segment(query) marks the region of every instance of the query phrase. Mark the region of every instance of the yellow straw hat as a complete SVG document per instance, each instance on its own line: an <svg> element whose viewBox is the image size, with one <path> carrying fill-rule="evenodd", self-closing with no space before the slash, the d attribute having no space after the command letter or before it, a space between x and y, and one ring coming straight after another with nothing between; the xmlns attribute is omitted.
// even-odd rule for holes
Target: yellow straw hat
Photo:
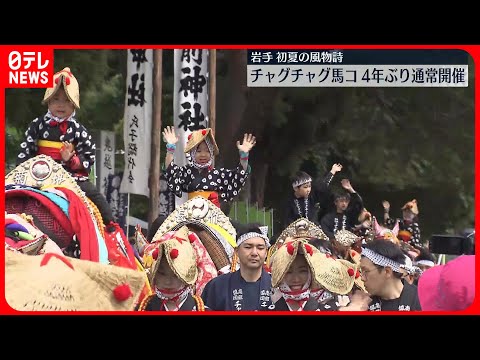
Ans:
<svg viewBox="0 0 480 360"><path fill-rule="evenodd" d="M270 266L271 260L278 249L280 247L285 243L287 238L297 238L302 239L308 242L310 238L316 238L328 240L328 238L321 228L317 225L309 220L305 218L300 218L289 224L282 232L277 239L274 245L269 248L266 261L269 268Z"/></svg>
<svg viewBox="0 0 480 360"><path fill-rule="evenodd" d="M183 226L175 232L171 232L162 237L155 246L149 247L148 251L144 254L144 265L149 274L149 282L153 284L162 256L166 256L169 266L179 279L188 285L192 285L196 282L198 274L195 251L190 241L188 226ZM196 239L192 237L192 242Z"/></svg>
<svg viewBox="0 0 480 360"><path fill-rule="evenodd" d="M361 254L358 252L352 249L349 250L349 255L351 260L357 267L357 269L354 276L355 280L354 281L356 286L365 292L369 293L368 292L365 287L364 282L361 277L361 270L360 266Z"/></svg>
<svg viewBox="0 0 480 360"><path fill-rule="evenodd" d="M228 217L214 204L210 201L200 196L196 196L175 209L165 220L158 229L153 238L152 243L159 240L165 234L170 231L175 231L185 225L192 231L196 233L199 237L218 270L231 264L236 244L236 230Z"/></svg>
<svg viewBox="0 0 480 360"><path fill-rule="evenodd" d="M287 238L283 245L279 247L275 254L274 258L271 259L271 264L272 286L277 287L284 278L291 265L298 254L305 257L306 260L312 274L312 279L315 278L315 269L312 263L312 258L322 253L318 249L308 243L307 239L299 239Z"/></svg>
<svg viewBox="0 0 480 360"><path fill-rule="evenodd" d="M210 143L213 147L214 153L215 156L219 154L219 149L213 136L212 130L211 128L207 128L205 129L201 129L193 131L188 137L188 140L185 146L184 152L187 153L198 145L208 137Z"/></svg>
<svg viewBox="0 0 480 360"><path fill-rule="evenodd" d="M21 311L133 311L147 280L142 272L126 268L62 256L55 253L48 253L44 255L32 256L12 251L5 251L5 294L7 302L13 309Z"/></svg>
<svg viewBox="0 0 480 360"><path fill-rule="evenodd" d="M54 74L54 88L47 88L44 95L43 104L47 103L51 97L55 95L59 88L63 85L63 87L67 96L77 109L81 108L80 107L79 100L79 85L77 80L71 71L69 67L65 67L64 69Z"/></svg>

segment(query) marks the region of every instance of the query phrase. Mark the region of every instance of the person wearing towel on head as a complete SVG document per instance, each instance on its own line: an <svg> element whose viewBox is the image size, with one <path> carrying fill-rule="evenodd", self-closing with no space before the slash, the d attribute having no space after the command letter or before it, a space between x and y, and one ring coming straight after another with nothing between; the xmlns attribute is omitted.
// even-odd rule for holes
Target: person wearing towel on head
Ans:
<svg viewBox="0 0 480 360"><path fill-rule="evenodd" d="M410 268L406 265L406 259L405 255L398 245L392 242L381 239L377 239L366 244L361 253L361 274L366 289L373 299L369 306L369 311L417 311L421 310L418 294L417 287L402 279L414 270Z"/></svg>
<svg viewBox="0 0 480 360"><path fill-rule="evenodd" d="M237 247L234 249L238 257L239 265L239 270L219 275L208 282L205 287L202 293L202 297L205 304L209 309L216 311L265 311L272 309L271 290L271 275L265 270L264 266L267 255L267 251L270 246L270 242L268 236L268 227L257 224L249 224L247 225L238 225L237 230Z"/></svg>

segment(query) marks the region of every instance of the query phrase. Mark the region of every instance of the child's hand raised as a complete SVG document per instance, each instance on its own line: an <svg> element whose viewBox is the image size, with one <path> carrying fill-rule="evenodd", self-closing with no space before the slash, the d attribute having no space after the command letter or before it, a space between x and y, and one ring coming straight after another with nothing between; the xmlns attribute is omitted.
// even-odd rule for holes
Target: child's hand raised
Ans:
<svg viewBox="0 0 480 360"><path fill-rule="evenodd" d="M251 134L244 134L243 142L241 145L239 140L236 144L239 151L242 151L247 153L255 146L256 142L255 136L254 136Z"/></svg>
<svg viewBox="0 0 480 360"><path fill-rule="evenodd" d="M341 182L342 187L346 190L350 192L352 192L354 191L349 179L342 179Z"/></svg>
<svg viewBox="0 0 480 360"><path fill-rule="evenodd" d="M173 126L166 126L163 132L164 141L168 144L176 144L178 141L179 140L176 134Z"/></svg>
<svg viewBox="0 0 480 360"><path fill-rule="evenodd" d="M341 171L343 167L340 163L335 163L337 164L333 164L331 170L329 171L333 174L337 174L335 173Z"/></svg>
<svg viewBox="0 0 480 360"><path fill-rule="evenodd" d="M385 211L389 211L390 209L390 203L388 201L384 200L382 201L382 205Z"/></svg>

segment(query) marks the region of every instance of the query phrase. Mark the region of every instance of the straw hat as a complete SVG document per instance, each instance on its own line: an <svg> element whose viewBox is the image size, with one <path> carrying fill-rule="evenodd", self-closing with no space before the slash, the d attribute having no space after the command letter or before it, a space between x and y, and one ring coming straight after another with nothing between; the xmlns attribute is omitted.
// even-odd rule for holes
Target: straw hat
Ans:
<svg viewBox="0 0 480 360"><path fill-rule="evenodd" d="M213 146L214 154L215 156L219 154L219 149L213 136L212 130L211 128L207 128L205 129L201 129L193 131L188 137L188 140L185 146L184 152L187 153L198 145L208 137L210 141L210 142Z"/></svg>
<svg viewBox="0 0 480 360"><path fill-rule="evenodd" d="M348 247L360 240L360 237L351 232L343 229L338 231L335 234L335 240L340 244L344 246Z"/></svg>
<svg viewBox="0 0 480 360"><path fill-rule="evenodd" d="M419 213L417 202L417 201L418 200L414 199L405 204L401 209L404 210L410 210L413 214L418 215Z"/></svg>
<svg viewBox="0 0 480 360"><path fill-rule="evenodd" d="M229 217L224 214L217 206L210 201L200 196L196 196L175 209L165 220L158 229L153 237L152 243L156 242L164 236L169 231L177 230L186 225L190 231L195 232L199 237L215 264L218 270L230 264L234 254L234 250L236 246L236 230L232 224Z"/></svg>
<svg viewBox="0 0 480 360"><path fill-rule="evenodd" d="M352 290L355 279L355 275L358 269L357 265L341 259L335 259L320 252L319 255L312 257L312 264L315 270L315 282L323 287L330 292L335 294L342 295L348 294Z"/></svg>
<svg viewBox="0 0 480 360"><path fill-rule="evenodd" d="M31 256L12 251L5 251L5 293L8 304L14 309L21 311L133 311L146 281L142 272L126 268L62 256L52 253L36 256Z"/></svg>
<svg viewBox="0 0 480 360"><path fill-rule="evenodd" d="M74 105L78 109L80 108L79 101L79 85L77 80L71 71L69 67L65 67L64 69L54 74L54 88L47 88L42 102L43 104L47 103L52 96L54 96L62 84L66 94L69 99Z"/></svg>
<svg viewBox="0 0 480 360"><path fill-rule="evenodd" d="M277 287L284 278L287 272L298 254L305 257L306 260L312 274L312 278L315 278L314 274L316 270L312 263L312 258L320 254L322 255L318 249L311 245L304 239L298 239L288 238L283 245L278 248L273 259L271 259L271 264L272 286Z"/></svg>
<svg viewBox="0 0 480 360"><path fill-rule="evenodd" d="M195 241L196 237L190 237L188 228L185 225L176 231L168 233L164 236L152 246L145 249L144 260L145 267L149 274L149 282L154 285L155 274L157 273L162 256L165 256L171 269L176 275L180 279L185 283L192 286L196 281L198 275L195 252L191 242Z"/></svg>
<svg viewBox="0 0 480 360"><path fill-rule="evenodd" d="M274 245L269 248L266 261L268 269L271 267L272 260L277 250L290 238L295 239L302 239L308 242L310 238L316 238L328 240L328 238L321 228L317 225L306 218L300 218L289 224L282 232L276 240Z"/></svg>
<svg viewBox="0 0 480 360"><path fill-rule="evenodd" d="M357 270L355 271L354 280L355 285L363 291L367 293L369 293L368 292L365 287L364 282L361 277L361 270L360 266L361 254L353 249L349 249L349 254L351 261L352 262L357 266Z"/></svg>

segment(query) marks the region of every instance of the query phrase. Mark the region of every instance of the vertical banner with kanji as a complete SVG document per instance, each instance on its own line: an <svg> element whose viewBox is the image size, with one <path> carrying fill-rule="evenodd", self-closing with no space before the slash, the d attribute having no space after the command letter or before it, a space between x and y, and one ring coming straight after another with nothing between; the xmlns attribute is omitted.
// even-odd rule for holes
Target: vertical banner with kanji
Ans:
<svg viewBox="0 0 480 360"><path fill-rule="evenodd" d="M100 138L98 144L101 145L97 147L97 171L98 175L97 178L97 187L100 192L105 196L107 195L108 181L109 175L113 175L115 171L115 133L112 131L100 130Z"/></svg>
<svg viewBox="0 0 480 360"><path fill-rule="evenodd" d="M150 164L151 150L151 136L153 104L153 49L129 49L127 60L127 89L125 106L124 127L125 161L125 168L121 185L120 192L143 195L149 198L149 189L148 180Z"/></svg>
<svg viewBox="0 0 480 360"><path fill-rule="evenodd" d="M169 191L164 173L162 173L160 177L159 190L158 214L159 215L167 217L171 213L175 210L175 196L173 192Z"/></svg>
<svg viewBox="0 0 480 360"><path fill-rule="evenodd" d="M187 159L184 152L185 145L188 139L188 136L192 131L208 127L208 60L209 51L200 49L174 49L174 93L173 100L174 122L175 131L179 139L174 155L174 161L179 166L183 166L187 164ZM175 197L176 208L189 199L185 192L182 198Z"/></svg>

